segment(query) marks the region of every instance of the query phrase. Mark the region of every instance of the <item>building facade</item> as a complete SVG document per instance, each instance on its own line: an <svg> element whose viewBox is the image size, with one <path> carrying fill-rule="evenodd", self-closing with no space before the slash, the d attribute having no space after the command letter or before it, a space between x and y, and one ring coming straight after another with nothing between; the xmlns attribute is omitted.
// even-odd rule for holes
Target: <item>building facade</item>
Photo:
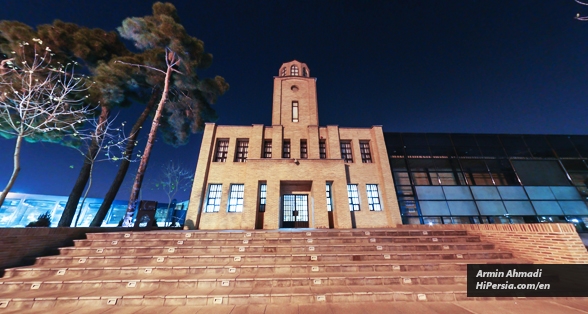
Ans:
<svg viewBox="0 0 588 314"><path fill-rule="evenodd" d="M487 134L441 134L385 133L385 139L402 218L404 224L506 223L566 222L572 223L581 231L587 231L588 209L586 202L588 195L588 136Z"/></svg>
<svg viewBox="0 0 588 314"><path fill-rule="evenodd" d="M63 196L36 194L18 193L9 192L5 201L0 208L0 228L15 227L26 227L30 222L37 221L39 215L47 213L51 216L51 227L56 227L63 213L68 197ZM188 204L188 201L182 202L172 202L172 204L162 203L158 204L155 216L159 226L169 226L173 223L177 222L183 225ZM86 198L82 206L80 202L72 220L71 227L88 227L96 214L104 199L92 198ZM128 201L120 200L114 200L101 226L104 227L114 227L118 226L125 214L127 209Z"/></svg>
<svg viewBox="0 0 588 314"><path fill-rule="evenodd" d="M250 126L225 126L207 123L204 132L186 220L189 227L200 229L247 229L389 227L402 223L385 143L384 135L381 125L368 128L344 128L336 126L319 126L316 82L306 64L296 61L283 64L274 80L272 112L272 126L257 124Z"/></svg>

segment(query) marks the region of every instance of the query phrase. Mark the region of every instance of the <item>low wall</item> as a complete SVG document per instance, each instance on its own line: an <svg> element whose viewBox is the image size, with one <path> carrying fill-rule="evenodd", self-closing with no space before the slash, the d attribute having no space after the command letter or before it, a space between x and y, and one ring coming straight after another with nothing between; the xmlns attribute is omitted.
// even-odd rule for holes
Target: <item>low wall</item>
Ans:
<svg viewBox="0 0 588 314"><path fill-rule="evenodd" d="M74 239L85 239L85 233L91 233L121 231L126 229L114 227L110 228L103 228L93 227L79 228L0 228L0 276L5 268L28 265L34 263L34 257L53 254L57 253L56 249L60 247L71 246Z"/></svg>
<svg viewBox="0 0 588 314"><path fill-rule="evenodd" d="M481 240L495 244L497 248L512 252L516 258L523 259L536 264L588 264L588 252L573 224L542 223L544 224L488 224L424 225L398 225L397 228L424 229L437 229L466 230L468 234L480 236Z"/></svg>

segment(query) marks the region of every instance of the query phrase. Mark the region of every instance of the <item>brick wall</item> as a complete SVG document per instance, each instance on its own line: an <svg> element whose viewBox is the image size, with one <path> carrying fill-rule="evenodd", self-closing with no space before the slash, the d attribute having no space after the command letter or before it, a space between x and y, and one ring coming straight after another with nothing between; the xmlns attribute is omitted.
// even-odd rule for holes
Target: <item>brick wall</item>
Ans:
<svg viewBox="0 0 588 314"><path fill-rule="evenodd" d="M523 259L536 264L588 264L588 252L576 230L572 224L546 224L474 224L452 225L399 225L400 228L421 229L450 229L467 230L468 234L480 236L481 240L495 244L497 248L503 249L512 252L515 257Z"/></svg>
<svg viewBox="0 0 588 314"><path fill-rule="evenodd" d="M94 228L6 228L0 229L0 275L5 268L28 265L34 262L34 257L53 254L57 254L56 249L60 247L71 246L74 239L84 239L86 233L107 232L120 231L125 229L117 228Z"/></svg>

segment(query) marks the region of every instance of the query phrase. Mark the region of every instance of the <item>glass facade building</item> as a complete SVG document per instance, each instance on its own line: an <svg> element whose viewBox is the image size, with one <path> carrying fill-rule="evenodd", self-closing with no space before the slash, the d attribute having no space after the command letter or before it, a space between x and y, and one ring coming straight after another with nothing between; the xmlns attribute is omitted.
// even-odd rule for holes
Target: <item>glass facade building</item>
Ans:
<svg viewBox="0 0 588 314"><path fill-rule="evenodd" d="M586 202L588 195L588 136L572 135L453 134L412 133L384 133L402 218L404 224L515 223L552 222L567 222L575 224L579 231L585 231L588 220L588 209Z"/></svg>
<svg viewBox="0 0 588 314"><path fill-rule="evenodd" d="M37 220L38 216L48 212L51 216L51 227L56 227L60 219L68 199L68 196L62 196L18 193L9 193L6 199L0 210L0 228L11 227L24 227L29 223ZM174 222L178 222L183 225L187 208L188 200L177 204L172 202L169 212L167 203L158 204L155 216L159 226L167 226ZM88 227L98 210L103 200L94 198L87 198L84 203L83 207L79 204L71 226ZM124 216L128 205L128 201L115 200L103 222L102 227L116 227Z"/></svg>

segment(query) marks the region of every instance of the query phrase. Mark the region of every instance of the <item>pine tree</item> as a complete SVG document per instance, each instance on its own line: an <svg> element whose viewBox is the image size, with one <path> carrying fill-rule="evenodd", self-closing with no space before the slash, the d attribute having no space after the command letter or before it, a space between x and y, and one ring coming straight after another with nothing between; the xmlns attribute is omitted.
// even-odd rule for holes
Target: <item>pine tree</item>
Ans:
<svg viewBox="0 0 588 314"><path fill-rule="evenodd" d="M143 51L144 63L125 62L125 64L150 71L156 75L152 81L156 91L160 94L149 136L135 180L129 201L124 226L129 226L147 166L157 131L161 125L164 140L173 145L180 145L186 143L190 134L203 129L204 122L214 120L216 116L211 104L228 89L228 85L223 78L218 76L213 79L200 80L196 73L196 69L208 67L212 61L212 55L204 52L204 45L202 41L188 35L184 28L181 24L175 7L171 4L158 2L153 5L153 15L140 18L127 18L118 30L122 37L133 41L136 47Z"/></svg>

